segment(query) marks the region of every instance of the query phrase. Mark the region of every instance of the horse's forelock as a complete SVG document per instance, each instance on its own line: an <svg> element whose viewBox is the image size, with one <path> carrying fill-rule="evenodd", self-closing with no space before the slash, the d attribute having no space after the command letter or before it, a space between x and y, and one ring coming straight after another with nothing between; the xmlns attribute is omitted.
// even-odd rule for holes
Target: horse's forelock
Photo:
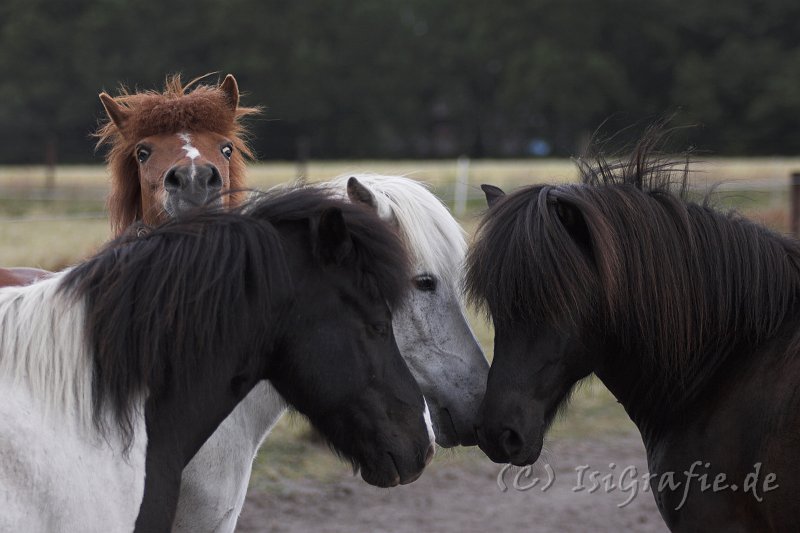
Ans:
<svg viewBox="0 0 800 533"><path fill-rule="evenodd" d="M476 240L468 253L466 285L469 300L492 316L517 322L521 320L532 324L548 324L566 327L576 327L595 311L594 303L600 290L599 279L592 265L592 261L571 237L555 213L551 198L552 188L545 186L531 186L509 195L491 211L480 224Z"/></svg>
<svg viewBox="0 0 800 533"><path fill-rule="evenodd" d="M111 191L108 204L112 226L116 235L142 216L138 167L134 158L134 151L137 142L149 136L167 133L210 131L227 137L233 141L234 150L230 163L230 190L237 191L245 188L246 161L254 157L248 145L248 133L242 119L260 112L260 108L239 106L232 110L226 94L217 86L198 84L201 77L183 85L179 74L168 78L163 92L148 91L132 93L123 86L115 100L128 116L122 131L114 122L109 120L100 125L95 135L98 148L109 146L106 157L111 179ZM232 197L234 204L244 200L244 193L234 191Z"/></svg>
<svg viewBox="0 0 800 533"><path fill-rule="evenodd" d="M337 190L343 197L347 181L351 177L355 177L373 193L377 207L378 213L389 217L396 224L401 237L405 241L412 260L421 268L456 289L460 288L461 276L466 249L466 242L463 230L444 205L424 184L408 177L370 174L346 174L324 184Z"/></svg>
<svg viewBox="0 0 800 533"><path fill-rule="evenodd" d="M341 210L348 230L355 246L355 253L351 255L357 264L351 266L355 271L370 277L385 300L393 307L398 307L406 297L410 284L410 268L408 254L399 234L386 223L379 220L373 210L344 201L328 186L298 185L290 188L278 188L254 195L242 208L246 213L277 225L287 222L317 219L326 208L333 207Z"/></svg>
<svg viewBox="0 0 800 533"><path fill-rule="evenodd" d="M469 255L467 285L471 301L502 317L536 323L594 326L625 352L636 356L663 379L652 387L662 392L662 398L687 399L737 347L776 334L800 293L800 277L797 270L800 253L797 243L732 214L685 200L688 174L685 161L649 160L645 154L635 153L628 162L611 163L601 159L593 166L582 166L583 183L549 188L534 185L513 193L486 214ZM550 199L570 204L582 214L592 241L589 255L582 252L553 211Z"/></svg>

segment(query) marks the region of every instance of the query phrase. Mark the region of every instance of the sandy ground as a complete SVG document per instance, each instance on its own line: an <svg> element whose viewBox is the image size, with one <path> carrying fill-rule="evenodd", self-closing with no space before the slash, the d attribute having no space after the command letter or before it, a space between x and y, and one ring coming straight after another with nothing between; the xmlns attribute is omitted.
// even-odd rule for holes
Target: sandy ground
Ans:
<svg viewBox="0 0 800 533"><path fill-rule="evenodd" d="M411 485L390 489L378 489L367 485L359 478L344 476L329 483L318 483L299 480L277 482L265 490L250 490L237 530L242 533L259 532L420 532L453 533L529 531L545 533L585 532L666 532L650 492L642 492L642 475L647 472L643 446L638 437L626 436L607 440L563 440L551 445L546 455L530 474L540 477L540 483L532 488L521 490L532 483L532 477L520 473L515 487L516 472L509 471L498 481L501 466L475 455L464 461L435 460L420 479ZM598 479L608 475L619 486L622 472L628 466L636 468L636 483L631 483L632 469L622 478L626 491L599 489L590 494L589 472L599 472ZM579 481L579 469L585 465L583 481ZM549 481L553 481L545 491L540 488ZM620 506L630 498L629 505ZM581 485L585 490L575 491Z"/></svg>

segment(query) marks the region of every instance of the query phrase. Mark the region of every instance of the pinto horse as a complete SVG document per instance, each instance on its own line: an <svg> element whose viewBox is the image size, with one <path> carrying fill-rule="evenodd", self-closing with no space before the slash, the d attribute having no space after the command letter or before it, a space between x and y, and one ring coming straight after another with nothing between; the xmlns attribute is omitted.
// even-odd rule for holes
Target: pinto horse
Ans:
<svg viewBox="0 0 800 533"><path fill-rule="evenodd" d="M219 86L199 85L200 77L183 86L179 75L168 78L164 92L129 93L124 87L118 96L112 97L103 91L99 96L109 120L97 130L98 146L108 146L107 163L111 179L111 190L108 201L110 219L113 231L118 235L136 221L152 226L176 216L194 206L213 204L228 207L242 201L245 182L245 160L253 156L244 140L246 132L240 120L258 112L257 108L239 106L239 90L235 78L229 74Z"/></svg>
<svg viewBox="0 0 800 533"><path fill-rule="evenodd" d="M466 246L463 231L438 198L418 181L398 176L359 175L342 177L320 184L337 196L377 213L379 217L396 228L412 257L411 292L404 305L393 313L392 326L399 350L430 406L436 441L440 446L472 445L476 443L473 429L485 388L488 364L465 318L460 289ZM254 456L262 443L285 410L285 403L271 384L264 382L255 387L204 445L184 470L179 504L173 531L200 532L233 532L245 499Z"/></svg>
<svg viewBox="0 0 800 533"><path fill-rule="evenodd" d="M651 156L652 139L645 139L627 164L582 164L582 184L529 186L506 196L494 186L485 188L490 206L468 258L468 287L473 301L485 305L495 324L495 350L478 430L479 447L494 461L526 465L538 460L547 428L577 382L594 372L616 397L640 431L647 451L651 488L663 518L671 531L800 531L800 515L795 507L800 496L800 313L800 243L737 216L686 200L687 172Z"/></svg>
<svg viewBox="0 0 800 533"><path fill-rule="evenodd" d="M195 211L139 237L117 239L88 261L36 284L0 290L0 419L4 420L0 451L0 494L5 495L0 525L2 531L167 531L171 526L178 497L182 469L218 426L257 383L267 378L287 403L303 413L341 455L351 461L368 483L385 487L415 481L434 454L433 435L428 409L418 386L399 353L392 330L391 309L400 307L407 294L409 260L395 231L369 210L333 198L329 191L309 187L259 196L243 209Z"/></svg>

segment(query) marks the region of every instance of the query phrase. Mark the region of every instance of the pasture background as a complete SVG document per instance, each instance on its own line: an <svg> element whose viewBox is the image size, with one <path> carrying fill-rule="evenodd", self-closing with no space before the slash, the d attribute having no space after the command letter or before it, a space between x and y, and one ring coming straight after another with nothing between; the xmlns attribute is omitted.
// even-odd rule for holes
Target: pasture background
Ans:
<svg viewBox="0 0 800 533"><path fill-rule="evenodd" d="M0 265L24 265L57 270L88 255L110 236L104 208L107 186L106 169L100 165L57 166L53 175L43 166L0 166ZM700 193L713 184L720 184L714 197L718 205L737 208L780 231L787 229L789 173L800 169L800 158L710 158L692 164L691 184ZM457 163L451 160L410 161L314 161L299 169L295 163L281 162L250 165L248 176L250 187L264 188L294 180L300 170L312 182L347 173L368 172L407 175L430 184L435 192L452 208L455 183L457 179ZM534 160L480 160L470 163L467 210L461 221L470 229L483 205L483 195L479 188L480 183L491 183L509 190L516 186L539 182L569 182L577 179L575 165L568 159L538 159ZM53 186L48 188L48 179L53 180Z"/></svg>
<svg viewBox="0 0 800 533"><path fill-rule="evenodd" d="M104 204L107 187L105 169L101 166L63 166L57 168L53 187L47 187L46 170L42 167L0 167L0 265L60 269L90 255L110 237ZM290 521L312 502L327 502L334 513L336 497L349 497L355 507L364 499L362 483L348 479L349 467L331 454L324 443L319 442L302 417L295 415L284 417L256 457L248 501L240 526L241 531L301 531L308 525ZM712 199L720 207L737 209L780 231L787 231L789 173L800 168L800 158L761 158L757 159L714 159L694 164L691 179L694 194L701 195L711 184L722 182ZM638 433L614 398L597 380L589 379L576 391L566 416L556 424L550 436L545 458L572 457L581 462L593 451L602 463L608 454L621 450L641 461ZM534 182L570 182L576 179L575 166L570 160L529 160L479 161L470 165L467 210L460 220L469 233L473 233L484 203L479 183L499 184L507 190ZM455 160L439 161L372 161L312 162L303 170L312 182L347 173L366 172L406 174L428 183L452 209L457 166ZM493 475L498 469L477 448L440 451L423 479L431 477L438 494L454 485L473 486L477 503L486 495L498 494ZM266 188L295 179L298 169L293 163L267 163L250 166L249 182L253 188ZM662 527L649 506L652 495L640 495L645 508L632 515L632 530L655 531ZM471 310L471 322L487 356L492 357L492 328ZM385 501L379 511L391 520L402 518L402 509L423 504ZM337 526L339 517L332 513L323 530L350 531L354 524ZM273 523L268 528L263 521L277 508L283 509L280 528ZM374 498L389 498L384 494L424 494L424 490L412 493L405 487L397 491L368 493ZM433 528L438 531L472 531L470 520L449 528ZM381 530L374 524L366 526L362 516L357 526L365 531ZM456 493L452 501L467 501L464 494ZM615 512L614 502L604 502L610 514ZM564 493L563 501L574 502L574 494ZM588 441L593 444L590 450L583 449ZM600 509L590 512L601 517Z"/></svg>

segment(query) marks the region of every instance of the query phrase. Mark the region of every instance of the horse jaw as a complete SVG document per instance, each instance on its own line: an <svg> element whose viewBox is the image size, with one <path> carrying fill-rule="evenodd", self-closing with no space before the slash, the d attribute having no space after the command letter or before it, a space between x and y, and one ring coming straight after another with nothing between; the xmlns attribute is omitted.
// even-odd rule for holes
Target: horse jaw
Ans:
<svg viewBox="0 0 800 533"><path fill-rule="evenodd" d="M443 447L452 447L458 445L473 445L477 443L473 430L488 375L489 366L481 349L471 332L462 308L453 290L442 283L435 294L413 290L402 310L394 314L393 329L397 343L403 357L426 398L430 407L438 444Z"/></svg>

